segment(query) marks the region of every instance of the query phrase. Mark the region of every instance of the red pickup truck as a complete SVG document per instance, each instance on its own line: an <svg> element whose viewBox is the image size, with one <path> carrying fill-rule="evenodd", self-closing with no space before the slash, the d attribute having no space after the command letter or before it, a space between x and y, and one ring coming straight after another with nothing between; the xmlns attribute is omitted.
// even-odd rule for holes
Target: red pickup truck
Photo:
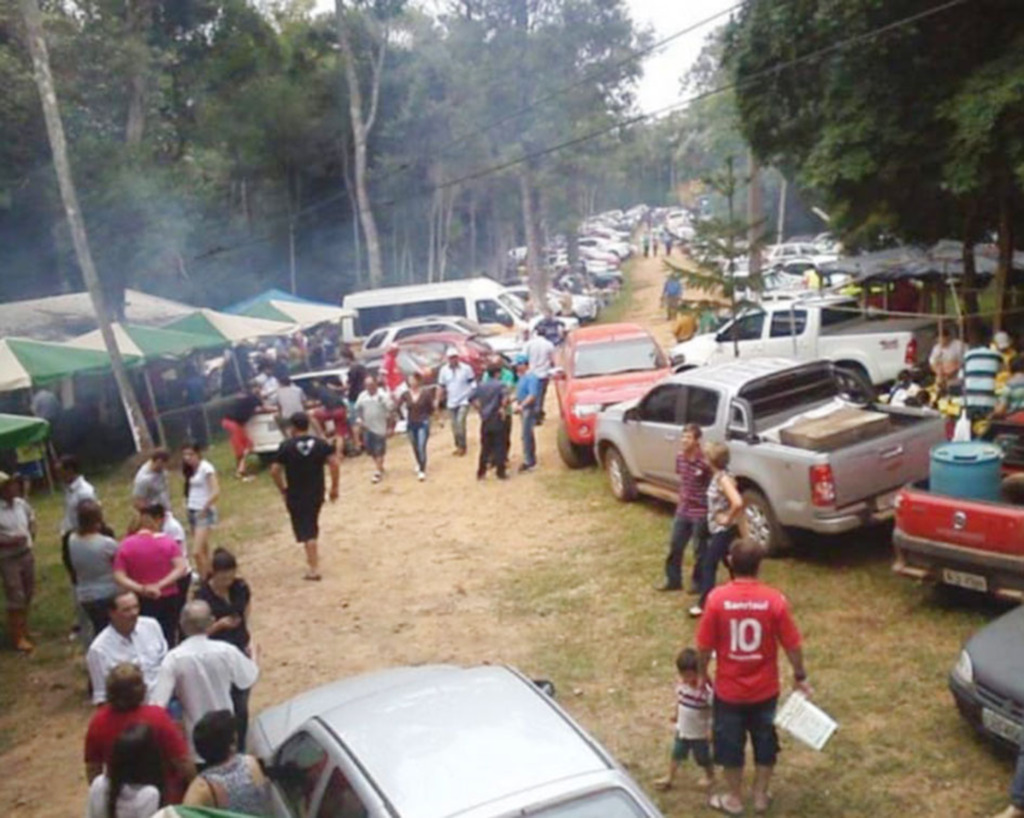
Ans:
<svg viewBox="0 0 1024 818"><path fill-rule="evenodd" d="M904 487L896 497L894 542L895 558L893 570L907 577L961 587L1015 602L1024 602L1024 505L963 499L931 493L926 481Z"/></svg>

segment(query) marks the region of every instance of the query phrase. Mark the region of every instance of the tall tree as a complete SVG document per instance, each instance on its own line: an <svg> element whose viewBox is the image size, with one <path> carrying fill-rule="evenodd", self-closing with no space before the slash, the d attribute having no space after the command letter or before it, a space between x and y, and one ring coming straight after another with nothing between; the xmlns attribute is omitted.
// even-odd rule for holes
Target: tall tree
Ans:
<svg viewBox="0 0 1024 818"><path fill-rule="evenodd" d="M152 449L153 442L130 381L110 323L102 287L92 258L85 226L73 179L55 85L53 81L41 14L36 0L19 0L26 30L57 177L78 260L96 313L99 326L110 360L117 387L138 444L143 450Z"/></svg>

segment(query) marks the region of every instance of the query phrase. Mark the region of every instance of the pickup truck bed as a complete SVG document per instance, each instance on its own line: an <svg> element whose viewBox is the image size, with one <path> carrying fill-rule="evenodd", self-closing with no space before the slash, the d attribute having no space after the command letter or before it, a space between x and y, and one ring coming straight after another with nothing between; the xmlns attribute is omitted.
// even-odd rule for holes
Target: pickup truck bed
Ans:
<svg viewBox="0 0 1024 818"><path fill-rule="evenodd" d="M900 332L916 332L935 327L936 322L930 319L912 318L888 318L858 318L823 327L819 332L819 336L886 334Z"/></svg>
<svg viewBox="0 0 1024 818"><path fill-rule="evenodd" d="M930 492L927 480L904 487L896 497L896 526L894 532L894 571L901 575L920 580L958 586L1015 602L1024 602L1024 506L956 498Z"/></svg>

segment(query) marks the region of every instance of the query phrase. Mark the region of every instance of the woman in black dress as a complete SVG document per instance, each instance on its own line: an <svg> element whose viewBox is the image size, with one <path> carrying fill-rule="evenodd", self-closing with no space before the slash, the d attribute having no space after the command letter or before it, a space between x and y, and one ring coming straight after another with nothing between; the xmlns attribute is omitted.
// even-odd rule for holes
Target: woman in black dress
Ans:
<svg viewBox="0 0 1024 818"><path fill-rule="evenodd" d="M196 598L208 603L215 621L207 634L210 638L230 642L250 658L257 662L255 646L248 628L251 605L251 592L245 580L237 576L237 561L233 554L224 548L216 548L212 557L212 573L196 592ZM238 746L244 748L248 722L248 706L249 690L232 689L232 699L238 726Z"/></svg>

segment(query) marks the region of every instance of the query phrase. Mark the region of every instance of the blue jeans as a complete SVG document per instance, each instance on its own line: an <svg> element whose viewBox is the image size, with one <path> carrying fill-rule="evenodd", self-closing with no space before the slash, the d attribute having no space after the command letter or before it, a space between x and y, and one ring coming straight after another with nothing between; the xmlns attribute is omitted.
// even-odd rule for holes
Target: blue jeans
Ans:
<svg viewBox="0 0 1024 818"><path fill-rule="evenodd" d="M666 585L671 588L682 588L682 564L687 543L692 539L694 543L695 561L691 581L694 586L698 586L700 581L700 565L708 545L708 532L706 516L693 519L680 516L675 516L671 532L669 552L665 562Z"/></svg>
<svg viewBox="0 0 1024 818"><path fill-rule="evenodd" d="M419 470L425 472L427 467L427 443L430 431L430 423L428 419L427 421L415 422L409 421L407 425L407 432Z"/></svg>
<svg viewBox="0 0 1024 818"><path fill-rule="evenodd" d="M469 409L469 404L451 408L450 411L453 435L456 448L463 452L467 451L467 437L466 426Z"/></svg>
<svg viewBox="0 0 1024 818"><path fill-rule="evenodd" d="M534 432L534 428L536 424L536 412L531 406L522 411L521 417L522 431L523 465L528 467L532 467L536 465L536 450Z"/></svg>
<svg viewBox="0 0 1024 818"><path fill-rule="evenodd" d="M1015 771L1010 790L1010 803L1020 809L1024 809L1024 744L1022 742L1016 764Z"/></svg>
<svg viewBox="0 0 1024 818"><path fill-rule="evenodd" d="M700 606L704 607L708 595L715 587L718 564L723 561L732 543L736 538L738 533L737 528L734 526L712 535L704 556L699 565L699 576Z"/></svg>

